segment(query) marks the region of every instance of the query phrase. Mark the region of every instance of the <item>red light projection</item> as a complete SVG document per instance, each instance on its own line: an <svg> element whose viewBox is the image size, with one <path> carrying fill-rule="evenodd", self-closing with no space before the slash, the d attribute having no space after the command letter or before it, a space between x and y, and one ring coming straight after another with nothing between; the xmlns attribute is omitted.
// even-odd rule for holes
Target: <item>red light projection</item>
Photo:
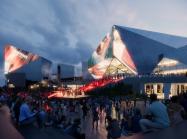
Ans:
<svg viewBox="0 0 187 139"><path fill-rule="evenodd" d="M86 94L85 96L83 92L83 94L81 93L82 94L77 94L77 93L79 90L71 92L63 91L55 91L48 93L47 99L48 97L48 99L55 98L74 98L72 99L77 98L87 97Z"/></svg>
<svg viewBox="0 0 187 139"><path fill-rule="evenodd" d="M76 98L74 97L78 94L76 94L77 91L70 88L67 89L66 87L66 89L62 87L57 87L57 90L53 91L48 93L47 96L49 99L52 98Z"/></svg>
<svg viewBox="0 0 187 139"><path fill-rule="evenodd" d="M53 93L49 95L48 98L53 98L53 97L57 98L61 98L65 95L61 94L63 93L59 91L53 91L55 92L51 92Z"/></svg>
<svg viewBox="0 0 187 139"><path fill-rule="evenodd" d="M105 86L111 83L115 83L123 79L124 78L120 78L114 79L110 78L108 79L103 79L97 80L87 84L82 87L79 88L80 90L84 92L91 91L91 90Z"/></svg>
<svg viewBox="0 0 187 139"><path fill-rule="evenodd" d="M85 92L90 91L94 89L102 87L107 85L111 83L116 83L123 79L124 78L120 77L114 79L111 77L112 78L104 79L96 80L81 87L79 87L77 91L79 92ZM72 92L68 92L64 90L59 90L57 91L50 92L47 94L47 98L49 99L54 98L75 98L86 97L86 95L84 95L84 93L83 94L81 93L81 95L76 95L76 91Z"/></svg>
<svg viewBox="0 0 187 139"><path fill-rule="evenodd" d="M4 69L5 74L12 72L20 68L26 64L28 64L28 63L36 60L40 57L39 56L22 50L14 47L15 46L10 45L6 45L8 46L5 46L4 53L5 65Z"/></svg>

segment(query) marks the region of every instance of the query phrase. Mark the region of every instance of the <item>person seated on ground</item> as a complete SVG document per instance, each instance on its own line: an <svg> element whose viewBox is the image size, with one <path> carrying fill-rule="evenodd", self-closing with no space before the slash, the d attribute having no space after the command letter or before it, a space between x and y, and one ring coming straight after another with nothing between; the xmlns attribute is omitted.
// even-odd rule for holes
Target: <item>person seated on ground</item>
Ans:
<svg viewBox="0 0 187 139"><path fill-rule="evenodd" d="M52 112L47 112L47 117L46 121L45 126L52 126L54 123L53 119Z"/></svg>
<svg viewBox="0 0 187 139"><path fill-rule="evenodd" d="M0 105L0 130L1 128L0 133L0 138L3 139L23 139L23 137L16 129L12 124L10 118L11 120L10 114L11 116L10 111L10 109L5 105L1 106L3 105Z"/></svg>
<svg viewBox="0 0 187 139"><path fill-rule="evenodd" d="M38 114L38 120L39 126L40 128L44 127L44 126L47 121L47 114L44 108L44 106L42 106L39 111Z"/></svg>
<svg viewBox="0 0 187 139"><path fill-rule="evenodd" d="M173 96L172 98L171 96L171 101L168 106L168 111L171 123L172 127L173 126L182 122L183 120L182 116L185 114L184 108L178 103L178 98L177 96Z"/></svg>
<svg viewBox="0 0 187 139"><path fill-rule="evenodd" d="M85 139L85 134L81 133L81 127L80 129L81 120L79 119L75 119L73 123L70 127L65 130L65 134L66 133L72 136L77 139Z"/></svg>
<svg viewBox="0 0 187 139"><path fill-rule="evenodd" d="M107 139L116 139L121 137L121 129L120 129L118 121L115 119L110 118L109 120L108 118L108 125L107 129L108 133L107 135Z"/></svg>
<svg viewBox="0 0 187 139"><path fill-rule="evenodd" d="M127 119L124 117L123 118L121 122L121 130L123 135L127 136L128 134L128 132L129 128Z"/></svg>
<svg viewBox="0 0 187 139"><path fill-rule="evenodd" d="M58 127L58 126L60 123L60 118L58 114L58 110L53 110L51 116L51 118L53 122L53 126Z"/></svg>
<svg viewBox="0 0 187 139"><path fill-rule="evenodd" d="M140 110L141 109L135 108L134 110L134 114L132 118L132 128L131 126L132 132L136 133L140 131L141 131L141 130L139 123L140 119L141 121L142 116Z"/></svg>
<svg viewBox="0 0 187 139"><path fill-rule="evenodd" d="M66 117L63 115L62 114L60 121L60 125L59 123L58 127L64 129L68 127L69 125L69 124Z"/></svg>
<svg viewBox="0 0 187 139"><path fill-rule="evenodd" d="M151 130L152 129L162 129L166 128L170 126L170 122L166 106L162 103L157 100L157 95L155 94L151 94L150 97L150 103L151 103L148 109L148 113L150 114L152 118L150 119L141 119L139 123L140 123L140 126L143 132L146 132Z"/></svg>
<svg viewBox="0 0 187 139"><path fill-rule="evenodd" d="M28 96L29 97L26 97L23 101L23 102L20 107L19 123L21 125L26 125L31 124L35 122L36 122L37 118L37 116L36 118L37 114L31 111L30 104L32 100L32 98Z"/></svg>
<svg viewBox="0 0 187 139"><path fill-rule="evenodd" d="M54 113L55 115L54 116L56 117L53 118L54 122L54 126L58 128L66 128L67 125L68 127L68 121L66 120L68 120L64 114L63 116L63 113L59 111L58 111Z"/></svg>
<svg viewBox="0 0 187 139"><path fill-rule="evenodd" d="M185 115L183 115L183 117L186 121L187 119L187 93L183 94L180 96L180 103L183 107L185 111Z"/></svg>

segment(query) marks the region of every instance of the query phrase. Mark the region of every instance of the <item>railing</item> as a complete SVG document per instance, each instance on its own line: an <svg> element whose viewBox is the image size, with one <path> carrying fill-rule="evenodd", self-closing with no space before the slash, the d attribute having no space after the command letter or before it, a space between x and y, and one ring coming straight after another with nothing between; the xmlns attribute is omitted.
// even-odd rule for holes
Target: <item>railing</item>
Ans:
<svg viewBox="0 0 187 139"><path fill-rule="evenodd" d="M187 77L187 74L165 74L167 75L159 74L146 74L136 75L132 75L128 74L130 75L119 74L117 75L112 75L103 77L102 79L115 79L123 78L121 79L130 78L144 78L151 77L149 78L156 77ZM97 81L101 80L101 79L87 79L83 81L87 82L91 82L96 81L99 80Z"/></svg>

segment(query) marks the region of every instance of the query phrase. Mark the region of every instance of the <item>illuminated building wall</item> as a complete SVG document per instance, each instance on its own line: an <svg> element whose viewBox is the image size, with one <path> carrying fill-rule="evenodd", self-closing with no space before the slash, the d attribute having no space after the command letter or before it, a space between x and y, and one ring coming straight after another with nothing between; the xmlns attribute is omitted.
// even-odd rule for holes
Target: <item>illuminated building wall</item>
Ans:
<svg viewBox="0 0 187 139"><path fill-rule="evenodd" d="M144 84L144 87L145 93L149 95L155 93L153 94L157 94L158 98L161 99L165 98L166 99L170 98L172 96L178 95L182 93L187 92L187 83L183 82L179 82L175 83L176 82L170 83L165 82L159 83L150 83L152 82Z"/></svg>
<svg viewBox="0 0 187 139"><path fill-rule="evenodd" d="M115 75L120 73L136 75L155 74L159 74L158 71L160 68L160 74L172 74L176 73L178 74L187 72L187 60L186 62L187 56L187 38L149 31L142 30L119 26L114 25L112 29L111 33L106 36L100 43L96 50L93 53L91 57L88 62L88 70L93 77L97 79L106 76L111 75ZM169 66L169 67L163 66L165 67L159 67L159 56L162 54L164 58L172 59L177 62L177 66L173 67ZM169 61L164 61L167 62Z"/></svg>
<svg viewBox="0 0 187 139"><path fill-rule="evenodd" d="M178 76L166 75L156 76L152 75L154 76L144 76L140 77L136 76L132 77L127 77L123 79L124 84L131 84L133 88L133 92L144 94L144 93L148 95L152 94L154 93L158 95L158 98L162 99L164 98L168 98L174 95L177 95L183 92L187 92L187 77L185 76Z"/></svg>
<svg viewBox="0 0 187 139"><path fill-rule="evenodd" d="M187 72L187 65L182 63L177 60L168 58L163 58L157 65L155 69L153 71L154 74L160 74L164 75L173 74L186 74Z"/></svg>
<svg viewBox="0 0 187 139"><path fill-rule="evenodd" d="M26 75L25 76L25 80L35 81L39 81L43 79L44 77L47 78L50 76L51 70L51 65L52 63L48 60L42 57L20 49L15 47L11 45L7 45L4 49L4 72L7 78L14 75L17 77L18 73Z"/></svg>
<svg viewBox="0 0 187 139"><path fill-rule="evenodd" d="M173 95L183 91L183 90L187 91L186 82L187 84L187 38L178 36L161 33L126 27L118 26L116 25L112 27L110 34L105 37L94 52L88 62L88 70L92 77L96 79L102 78L104 77L120 75L120 74L124 75L124 83L133 85L133 91L136 92L151 94L152 93L157 93L159 98L167 98L171 95Z"/></svg>
<svg viewBox="0 0 187 139"><path fill-rule="evenodd" d="M51 70L51 62L41 57L39 59L24 66L15 71L17 73L25 73L26 75L26 79L28 80L35 81L39 81L43 79L44 78L48 78L50 76Z"/></svg>
<svg viewBox="0 0 187 139"><path fill-rule="evenodd" d="M25 51L17 48L11 45L7 45L6 47L5 45L4 52L4 59L5 61L4 66L4 70L5 74L7 74L17 70L18 69L31 62L36 61L39 57L39 56Z"/></svg>

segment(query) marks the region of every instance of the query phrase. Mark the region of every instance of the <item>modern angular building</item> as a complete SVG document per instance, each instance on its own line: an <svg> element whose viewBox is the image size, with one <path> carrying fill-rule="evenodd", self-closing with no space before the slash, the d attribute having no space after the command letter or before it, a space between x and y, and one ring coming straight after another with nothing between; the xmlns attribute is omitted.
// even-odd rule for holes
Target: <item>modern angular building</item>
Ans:
<svg viewBox="0 0 187 139"><path fill-rule="evenodd" d="M82 77L82 66L81 64L75 65L67 64L63 63L65 64L58 64L57 68L58 78L62 81L70 81L76 79L74 78L78 78Z"/></svg>
<svg viewBox="0 0 187 139"><path fill-rule="evenodd" d="M97 79L102 78L109 76L114 76L118 75L124 76L124 83L131 84L133 85L134 91L144 93L158 93L161 98L187 91L187 37L182 37L149 31L119 26L113 26L110 34L106 35L92 55L88 62L88 70L93 77Z"/></svg>
<svg viewBox="0 0 187 139"><path fill-rule="evenodd" d="M22 50L11 45L7 45L4 49L4 72L7 79L7 82L11 83L18 87L24 87L27 80L28 81L40 81L43 79L49 78L51 71L51 66L52 62L38 55Z"/></svg>

